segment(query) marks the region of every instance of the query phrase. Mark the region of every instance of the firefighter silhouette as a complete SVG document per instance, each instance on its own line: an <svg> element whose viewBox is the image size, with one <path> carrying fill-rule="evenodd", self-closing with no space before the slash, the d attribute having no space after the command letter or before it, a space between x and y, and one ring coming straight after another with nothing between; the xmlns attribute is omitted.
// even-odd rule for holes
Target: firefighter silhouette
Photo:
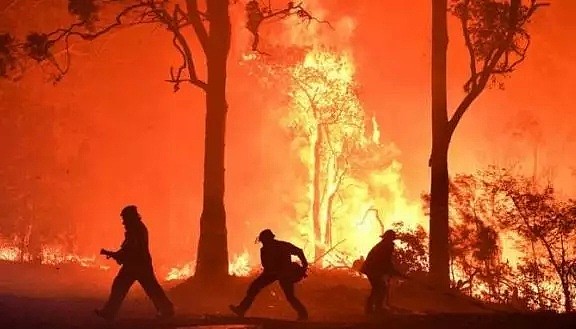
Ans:
<svg viewBox="0 0 576 329"><path fill-rule="evenodd" d="M236 314L243 317L252 304L258 293L265 287L277 281L278 281L289 303L298 312L298 320L304 320L308 319L308 313L305 307L298 299L295 295L294 285L305 277L308 263L303 250L288 242L276 240L273 232L269 229L265 229L259 235L257 240L263 244L260 252L263 271L250 285L244 298L238 306L230 305L230 309ZM291 261L292 254L296 256L300 259L302 266Z"/></svg>
<svg viewBox="0 0 576 329"><path fill-rule="evenodd" d="M404 276L395 269L393 264L394 240L396 240L396 233L392 230L387 230L381 237L381 241L371 249L361 267L360 272L366 275L371 286L371 292L366 301L365 310L366 314L372 314L383 309L384 304L388 305L388 279L392 276Z"/></svg>
<svg viewBox="0 0 576 329"><path fill-rule="evenodd" d="M114 320L126 295L135 281L138 281L148 296L152 301L158 312L158 317L163 318L172 317L174 313L173 305L158 282L155 276L148 244L148 232L146 227L142 221L136 206L130 205L124 208L121 213L122 223L125 228L125 239L118 251L110 251L102 249L101 253L109 258L113 258L121 267L113 282L111 292L108 300L102 309L96 310L97 315L109 321Z"/></svg>

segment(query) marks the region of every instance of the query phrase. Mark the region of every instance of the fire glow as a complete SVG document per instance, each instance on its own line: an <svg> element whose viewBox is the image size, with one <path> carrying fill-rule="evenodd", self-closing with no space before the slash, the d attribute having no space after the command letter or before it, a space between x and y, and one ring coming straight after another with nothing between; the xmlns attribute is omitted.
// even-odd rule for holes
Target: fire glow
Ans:
<svg viewBox="0 0 576 329"><path fill-rule="evenodd" d="M83 256L65 252L63 248L59 246L44 246L37 257L39 264L43 265L58 266L58 265L71 264L86 268L91 268L99 270L109 270L111 266L104 264L100 264L95 256ZM33 263L35 258L26 253L23 253L19 247L8 243L2 243L0 246L0 261L16 263L20 262ZM253 270L249 263L249 255L246 251L238 255L234 256L229 265L229 274L233 276L247 276L251 274ZM190 262L181 266L171 267L163 277L167 281L187 279L194 274L195 266L195 262Z"/></svg>
<svg viewBox="0 0 576 329"><path fill-rule="evenodd" d="M321 266L349 266L353 260L366 253L378 240L380 234L394 222L401 221L409 228L426 222L419 202L411 202L406 199L401 173L402 165L395 159L399 152L392 143L382 142L380 129L374 116L368 114L362 105L354 75L355 69L352 55L346 52L329 50L318 47L306 54L304 61L290 69L292 81L290 88L291 105L282 125L296 136L292 142L300 161L308 170L307 192L307 207L298 210L298 218L306 218L298 228L307 252L314 260L322 256Z"/></svg>
<svg viewBox="0 0 576 329"><path fill-rule="evenodd" d="M312 261L317 260L313 265L324 268L350 267L354 260L363 255L379 240L379 235L395 221L402 221L409 227L425 223L420 203L407 201L401 174L402 165L395 159L399 152L393 143L382 141L382 133L375 117L363 108L355 78L355 68L352 53L316 47L308 52L300 63L287 65L283 68L289 75L290 102L284 116L278 125L294 133L295 138L291 141L294 158L308 174L308 180L298 184L308 192L304 200L292 200L295 206L299 218L303 218L292 232L281 232L282 237L304 247L306 254ZM109 265L100 265L99 258L92 256L88 257L65 252L60 246L44 246L39 257L42 264L53 265L72 263L91 268L108 269ZM232 257L229 266L229 275L248 276L258 267L250 258L247 250ZM194 274L196 262L192 261L175 266L161 266L161 276L168 281L186 279ZM0 259L13 262L32 261L31 257L23 254L17 246L5 245L0 248ZM243 61L258 62L258 56L244 56Z"/></svg>

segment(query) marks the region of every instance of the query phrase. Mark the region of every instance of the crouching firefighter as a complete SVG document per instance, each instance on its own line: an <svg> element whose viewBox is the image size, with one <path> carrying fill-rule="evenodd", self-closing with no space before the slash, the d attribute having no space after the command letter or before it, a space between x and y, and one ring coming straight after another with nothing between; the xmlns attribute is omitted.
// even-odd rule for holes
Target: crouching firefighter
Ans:
<svg viewBox="0 0 576 329"><path fill-rule="evenodd" d="M371 286L371 292L367 299L365 307L365 313L369 315L377 312L382 311L384 304L388 305L389 290L388 283L389 278L393 276L406 277L397 271L393 264L394 240L396 240L396 233L392 230L388 230L381 236L382 240L371 249L361 267L360 272L366 275Z"/></svg>
<svg viewBox="0 0 576 329"><path fill-rule="evenodd" d="M276 240L274 235L270 229L265 229L259 235L257 240L263 244L260 252L263 271L250 285L244 298L238 306L230 305L230 309L239 316L243 317L246 312L250 307L258 293L265 287L276 281L278 281L289 303L298 312L298 320L308 320L308 313L305 307L298 299L295 295L294 285L305 277L308 263L303 250L288 242ZM292 254L296 256L300 259L302 266L291 261Z"/></svg>
<svg viewBox="0 0 576 329"><path fill-rule="evenodd" d="M109 298L103 308L95 311L97 315L109 321L114 320L127 293L134 282L138 281L157 309L159 318L168 318L174 316L174 309L173 305L158 282L155 276L148 244L148 232L137 210L136 206L131 205L124 208L121 213L122 223L125 228L125 239L118 251L110 251L102 249L100 253L108 258L113 258L121 267L117 275L114 280Z"/></svg>

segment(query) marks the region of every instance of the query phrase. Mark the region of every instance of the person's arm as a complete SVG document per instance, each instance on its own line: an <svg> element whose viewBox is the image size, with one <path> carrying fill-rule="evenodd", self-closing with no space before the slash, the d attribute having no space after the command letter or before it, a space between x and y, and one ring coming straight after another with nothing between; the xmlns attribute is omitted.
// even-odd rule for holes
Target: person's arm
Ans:
<svg viewBox="0 0 576 329"><path fill-rule="evenodd" d="M291 254L297 256L300 260L304 268L308 268L309 265L304 253L302 249L297 247L293 245L291 245Z"/></svg>
<svg viewBox="0 0 576 329"><path fill-rule="evenodd" d="M123 262L133 249L136 242L133 235L129 232L125 232L125 237L120 247L115 253L115 254L114 258L120 262Z"/></svg>

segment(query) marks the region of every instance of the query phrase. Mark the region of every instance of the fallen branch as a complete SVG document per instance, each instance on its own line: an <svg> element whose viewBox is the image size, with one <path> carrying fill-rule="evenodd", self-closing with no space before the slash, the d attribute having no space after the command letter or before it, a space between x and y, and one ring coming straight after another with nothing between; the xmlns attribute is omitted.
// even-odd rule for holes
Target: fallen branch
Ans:
<svg viewBox="0 0 576 329"><path fill-rule="evenodd" d="M343 239L336 244L330 248L325 252L321 255L316 258L311 264L315 264L316 263L327 255L331 252L335 250L337 246L341 244L347 240L345 239Z"/></svg>

